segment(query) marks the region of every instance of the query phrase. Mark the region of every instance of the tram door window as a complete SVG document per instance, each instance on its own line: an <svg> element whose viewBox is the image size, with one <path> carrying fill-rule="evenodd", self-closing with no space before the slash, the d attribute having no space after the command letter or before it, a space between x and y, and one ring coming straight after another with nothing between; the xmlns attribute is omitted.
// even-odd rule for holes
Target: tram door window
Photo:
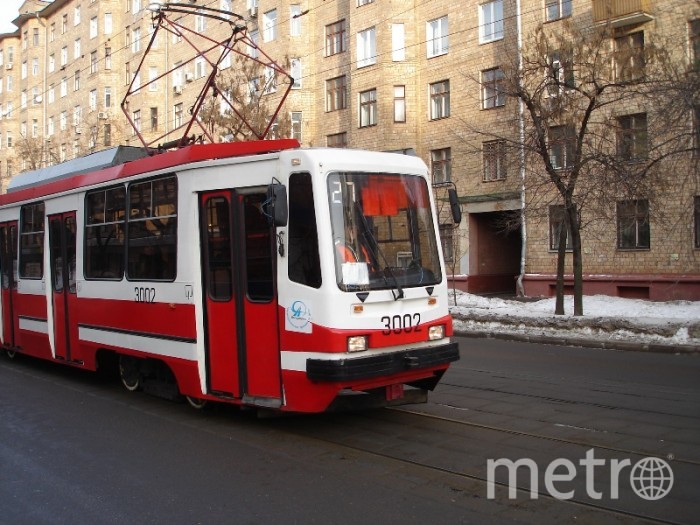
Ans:
<svg viewBox="0 0 700 525"><path fill-rule="evenodd" d="M202 260L206 318L206 367L209 392L238 397L247 396L277 400L281 397L277 327L277 305L274 292L274 247L272 229L263 206L267 196L266 187L212 192L200 196L200 210L203 253Z"/></svg>
<svg viewBox="0 0 700 525"><path fill-rule="evenodd" d="M0 299L2 302L2 343L8 346L15 346L15 335L18 329L18 318L14 313L14 307L17 291L17 222L0 224L0 262L1 294Z"/></svg>
<svg viewBox="0 0 700 525"><path fill-rule="evenodd" d="M78 344L76 282L76 224L75 211L49 216L49 231L50 265L53 301L54 341L56 358L69 361L74 360L73 351L77 350Z"/></svg>

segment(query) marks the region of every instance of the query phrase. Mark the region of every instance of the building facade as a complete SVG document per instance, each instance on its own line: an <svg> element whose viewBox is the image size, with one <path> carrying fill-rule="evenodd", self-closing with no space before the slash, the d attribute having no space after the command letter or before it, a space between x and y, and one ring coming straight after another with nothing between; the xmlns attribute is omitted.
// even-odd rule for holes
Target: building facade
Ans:
<svg viewBox="0 0 700 525"><path fill-rule="evenodd" d="M662 37L683 51L671 53L671 60L691 70L700 58L700 6L681 0L522 0L399 2L387 0L191 0L189 4L239 13L246 22L249 37L293 76L293 84L271 133L296 137L305 146L325 146L397 151L420 156L430 167L434 181L455 183L465 216L457 229L447 222L442 229L445 256L458 287L477 293L514 292L518 277L527 295L553 294L560 222L555 205L534 213L540 190L528 185L543 167L519 149L528 123L521 105L503 89L505 72L517 67L537 27L555 33L568 24L612 27L609 48L638 49L653 38ZM225 38L232 26L201 16L174 16L181 33L161 30L141 65L155 27L146 0L26 0L14 21L18 31L0 36L0 185L4 192L12 175L120 144L141 145L132 126L150 143L181 129L219 51L213 50L197 56L209 40ZM655 169L668 171L659 190L650 198L612 198L607 210L583 236L584 292L659 299L700 299L700 182L697 171L699 100L692 102L682 125L693 145L675 163L661 163ZM248 110L264 117L286 92L284 82L255 69L242 72L242 64L230 56L219 65L223 74L231 74L230 97L256 107ZM625 129L622 149L643 148L655 140L651 135L655 106L642 104L612 106L606 115ZM566 165L566 139L555 138L563 128L550 130L551 158ZM229 123L214 130L215 140L241 139ZM233 96L234 86L245 84L248 94ZM131 91L124 113L121 106L126 92ZM562 65L562 83L569 82Z"/></svg>

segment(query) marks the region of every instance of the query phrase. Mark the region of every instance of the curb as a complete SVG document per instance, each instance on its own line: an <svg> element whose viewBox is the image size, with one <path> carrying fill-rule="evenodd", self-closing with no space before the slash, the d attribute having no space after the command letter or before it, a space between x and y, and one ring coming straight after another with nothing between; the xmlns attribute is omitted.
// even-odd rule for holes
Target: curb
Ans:
<svg viewBox="0 0 700 525"><path fill-rule="evenodd" d="M498 339L532 343L554 345L630 351L640 351L654 353L677 354L684 354L689 355L700 354L700 345L684 345L653 342L655 343L628 341L605 341L575 337L562 337L558 335L530 335L514 332L459 331L455 330L454 335L460 337Z"/></svg>

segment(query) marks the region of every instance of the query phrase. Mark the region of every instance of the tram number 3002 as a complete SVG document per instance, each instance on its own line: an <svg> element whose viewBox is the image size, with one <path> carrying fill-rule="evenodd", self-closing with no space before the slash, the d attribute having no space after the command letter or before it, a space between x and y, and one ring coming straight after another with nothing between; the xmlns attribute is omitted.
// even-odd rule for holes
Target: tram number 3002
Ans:
<svg viewBox="0 0 700 525"><path fill-rule="evenodd" d="M383 335L398 334L402 332L417 332L421 331L420 324L420 314L417 313L413 314L409 314L389 316L382 316L381 321L384 328L382 332Z"/></svg>
<svg viewBox="0 0 700 525"><path fill-rule="evenodd" d="M156 294L156 289L148 287L134 287L135 297L135 301L138 302L152 303L155 302Z"/></svg>

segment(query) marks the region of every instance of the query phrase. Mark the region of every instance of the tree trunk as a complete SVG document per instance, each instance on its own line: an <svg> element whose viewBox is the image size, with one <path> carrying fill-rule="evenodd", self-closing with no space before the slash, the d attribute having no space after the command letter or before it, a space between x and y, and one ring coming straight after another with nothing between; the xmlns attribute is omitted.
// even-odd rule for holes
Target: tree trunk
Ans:
<svg viewBox="0 0 700 525"><path fill-rule="evenodd" d="M574 282L574 316L583 316L583 286L582 275L583 271L582 251L580 229L577 206L573 203L567 206L568 214L567 212L570 228L572 247L573 270Z"/></svg>
<svg viewBox="0 0 700 525"><path fill-rule="evenodd" d="M565 213L564 224L560 227L558 243L557 262L556 292L555 315L565 315L564 294L564 283L565 263L568 225L568 220Z"/></svg>

